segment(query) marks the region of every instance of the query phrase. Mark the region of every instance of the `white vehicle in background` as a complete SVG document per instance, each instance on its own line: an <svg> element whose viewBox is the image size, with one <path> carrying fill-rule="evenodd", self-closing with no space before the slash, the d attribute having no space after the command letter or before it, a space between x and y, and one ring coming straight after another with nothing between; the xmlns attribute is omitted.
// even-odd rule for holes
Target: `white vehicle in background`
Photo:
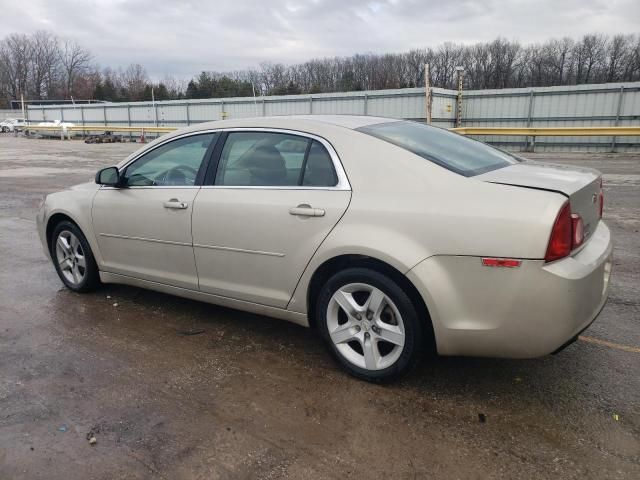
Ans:
<svg viewBox="0 0 640 480"><path fill-rule="evenodd" d="M9 132L19 131L23 129L26 125L25 119L8 118L0 123L0 132L4 133Z"/></svg>
<svg viewBox="0 0 640 480"><path fill-rule="evenodd" d="M46 121L38 123L35 127L29 128L34 132L39 134L45 137L60 137L61 133L67 138L75 135L75 132L69 129L69 127L75 127L75 124L70 122L64 122L60 120L56 120L52 121ZM40 130L36 127L58 127L53 129Z"/></svg>

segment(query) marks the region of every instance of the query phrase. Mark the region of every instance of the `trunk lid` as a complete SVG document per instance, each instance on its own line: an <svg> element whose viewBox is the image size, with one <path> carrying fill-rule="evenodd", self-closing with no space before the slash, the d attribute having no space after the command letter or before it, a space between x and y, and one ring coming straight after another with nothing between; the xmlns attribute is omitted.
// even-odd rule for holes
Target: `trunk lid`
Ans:
<svg viewBox="0 0 640 480"><path fill-rule="evenodd" d="M595 229L600 218L599 211L599 200L601 173L596 170L580 167L526 161L479 175L473 178L487 182L557 192L568 197L572 213L578 213L583 218L585 233L585 242Z"/></svg>

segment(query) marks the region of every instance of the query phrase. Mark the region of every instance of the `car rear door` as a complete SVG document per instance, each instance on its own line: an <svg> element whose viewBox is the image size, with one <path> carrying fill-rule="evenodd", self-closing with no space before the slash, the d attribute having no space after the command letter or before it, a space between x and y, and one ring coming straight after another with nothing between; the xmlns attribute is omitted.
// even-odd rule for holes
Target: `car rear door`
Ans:
<svg viewBox="0 0 640 480"><path fill-rule="evenodd" d="M235 129L224 133L215 153L207 184L203 186L194 205L192 229L195 255L201 291L231 298L282 308L286 306L303 271L316 250L347 209L351 196L350 187L337 155L328 142L315 136L294 132L263 129Z"/></svg>
<svg viewBox="0 0 640 480"><path fill-rule="evenodd" d="M126 182L122 188L102 187L94 198L92 212L94 228L103 262L102 270L164 284L198 290L198 281L193 252L191 226L193 203L200 188L208 160L218 133L188 134L163 144L137 158L124 168L122 174Z"/></svg>

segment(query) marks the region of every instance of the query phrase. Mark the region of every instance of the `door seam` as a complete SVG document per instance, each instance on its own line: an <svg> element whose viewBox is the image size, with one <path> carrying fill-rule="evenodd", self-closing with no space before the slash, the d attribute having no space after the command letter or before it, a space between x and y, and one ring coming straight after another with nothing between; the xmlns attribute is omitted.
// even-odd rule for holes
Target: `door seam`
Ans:
<svg viewBox="0 0 640 480"><path fill-rule="evenodd" d="M194 265L196 273L198 291L201 291L199 273L198 268L195 251L193 233L193 216L195 208L196 201L198 196L202 189L201 185L197 192L192 201L190 217L190 232L192 253L194 261Z"/></svg>
<svg viewBox="0 0 640 480"><path fill-rule="evenodd" d="M342 214L319 244L310 257L297 282L295 286L287 303L284 308L289 311L289 306L300 284L301 280L304 276L310 264L315 256L317 252L324 243L329 236L341 221L346 214L350 206L352 199L353 194L353 190L350 190L349 200L347 206ZM306 312L305 315L309 315L309 312Z"/></svg>

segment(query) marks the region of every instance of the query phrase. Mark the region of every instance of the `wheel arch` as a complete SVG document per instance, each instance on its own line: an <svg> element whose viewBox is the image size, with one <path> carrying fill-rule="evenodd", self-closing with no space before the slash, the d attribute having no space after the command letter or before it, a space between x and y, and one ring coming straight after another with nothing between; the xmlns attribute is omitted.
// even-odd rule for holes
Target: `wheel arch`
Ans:
<svg viewBox="0 0 640 480"><path fill-rule="evenodd" d="M82 231L82 229L76 221L72 217L65 213L58 212L51 215L48 219L46 225L45 232L45 236L47 243L47 247L51 255L52 253L51 248L51 244L53 232L58 224L63 221L68 221L72 223Z"/></svg>
<svg viewBox="0 0 640 480"><path fill-rule="evenodd" d="M429 309L424 299L418 290L404 274L388 263L371 256L359 254L343 254L328 259L318 266L312 275L308 285L306 298L309 327L316 329L317 325L315 314L317 298L321 288L331 276L346 268L357 267L368 268L388 276L400 286L409 297L425 325L425 337L432 352L436 353L435 337Z"/></svg>

